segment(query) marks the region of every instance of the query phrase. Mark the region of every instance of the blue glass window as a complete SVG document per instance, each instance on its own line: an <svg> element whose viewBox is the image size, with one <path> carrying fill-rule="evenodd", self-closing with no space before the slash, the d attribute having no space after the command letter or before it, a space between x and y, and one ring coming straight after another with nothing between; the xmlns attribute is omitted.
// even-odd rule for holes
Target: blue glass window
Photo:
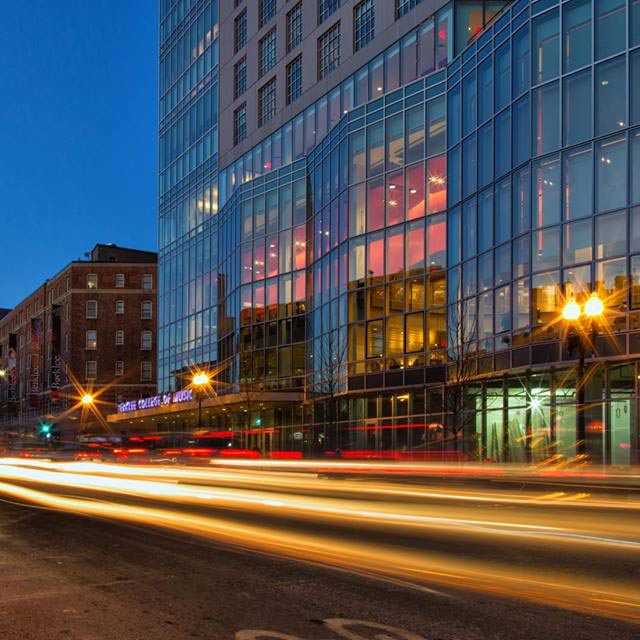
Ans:
<svg viewBox="0 0 640 640"><path fill-rule="evenodd" d="M559 33L559 22L558 11L554 10L543 15L533 21L532 36L533 62L533 84L538 84L556 77L559 72L559 56L560 52Z"/></svg>
<svg viewBox="0 0 640 640"><path fill-rule="evenodd" d="M462 235L462 243L463 251L462 255L463 261L471 258L477 254L477 230L476 207L476 200L473 198L463 204L462 228L464 232Z"/></svg>
<svg viewBox="0 0 640 640"><path fill-rule="evenodd" d="M560 255L561 239L560 228L559 226L536 231L532 235L532 241L531 245L532 251L532 268L534 272L544 270L557 268L560 263Z"/></svg>
<svg viewBox="0 0 640 640"><path fill-rule="evenodd" d="M493 115L493 63L491 57L480 64L478 71L479 97L479 122L481 123Z"/></svg>
<svg viewBox="0 0 640 640"><path fill-rule="evenodd" d="M489 188L479 195L478 226L478 248L479 252L485 251L493 246L493 226L494 222L493 218L494 214L493 209L493 189Z"/></svg>
<svg viewBox="0 0 640 640"><path fill-rule="evenodd" d="M495 119L495 171L497 178L511 169L511 120L508 108Z"/></svg>
<svg viewBox="0 0 640 640"><path fill-rule="evenodd" d="M447 124L445 116L445 106L444 97L427 102L427 120L426 124L427 134L427 155L430 156L439 154L444 152L446 148L446 140Z"/></svg>
<svg viewBox="0 0 640 640"><path fill-rule="evenodd" d="M592 236L592 221L589 219L566 224L563 229L563 265L570 265L592 261L592 256L593 239Z"/></svg>
<svg viewBox="0 0 640 640"><path fill-rule="evenodd" d="M526 95L513 105L513 164L516 166L529 159L531 146L531 137L529 97L530 96Z"/></svg>
<svg viewBox="0 0 640 640"><path fill-rule="evenodd" d="M467 138L463 143L463 198L465 198L473 193L477 190L477 152L476 137L475 134Z"/></svg>
<svg viewBox="0 0 640 640"><path fill-rule="evenodd" d="M630 90L631 94L630 107L630 120L632 124L640 124L640 49L630 55Z"/></svg>
<svg viewBox="0 0 640 640"><path fill-rule="evenodd" d="M627 186L627 144L625 135L617 135L596 143L596 208L598 212L622 208L626 206Z"/></svg>
<svg viewBox="0 0 640 640"><path fill-rule="evenodd" d="M447 119L448 137L448 146L453 146L460 140L461 134L460 116L461 112L461 105L460 86L458 83L448 94L448 101L447 105L448 115Z"/></svg>
<svg viewBox="0 0 640 640"><path fill-rule="evenodd" d="M528 89L530 73L529 66L529 30L527 25L516 33L513 38L513 94L515 98Z"/></svg>
<svg viewBox="0 0 640 640"><path fill-rule="evenodd" d="M624 49L626 44L626 30L627 26L626 15L626 0L597 0L594 2L595 24L595 37L596 59L597 60L610 56Z"/></svg>
<svg viewBox="0 0 640 640"><path fill-rule="evenodd" d="M533 146L535 155L541 155L559 148L560 120L559 95L558 83L554 82L537 89L533 94Z"/></svg>
<svg viewBox="0 0 640 640"><path fill-rule="evenodd" d="M513 174L512 195L512 223L513 235L516 236L530 229L531 202L531 172L528 165L517 172Z"/></svg>
<svg viewBox="0 0 640 640"><path fill-rule="evenodd" d="M473 72L465 77L463 81L462 113L463 117L463 135L466 135L475 129L477 125L477 85L475 72Z"/></svg>
<svg viewBox="0 0 640 640"><path fill-rule="evenodd" d="M593 155L591 145L571 149L564 154L564 186L563 190L564 202L564 219L571 220L593 215Z"/></svg>
<svg viewBox="0 0 640 640"><path fill-rule="evenodd" d="M510 46L508 42L500 47L496 52L495 57L495 106L496 112L503 107L510 101L511 95L511 61Z"/></svg>
<svg viewBox="0 0 640 640"><path fill-rule="evenodd" d="M595 87L596 135L606 134L625 127L626 121L627 92L626 73L626 59L624 55L612 60L607 61L596 66L595 75Z"/></svg>
<svg viewBox="0 0 640 640"><path fill-rule="evenodd" d="M560 164L558 157L554 156L537 161L533 164L532 177L532 199L533 227L537 228L547 226L551 224L557 224L560 220L560 197L561 193Z"/></svg>
<svg viewBox="0 0 640 640"><path fill-rule="evenodd" d="M563 38L564 68L565 72L569 72L591 63L591 0L573 0L563 5Z"/></svg>
<svg viewBox="0 0 640 640"><path fill-rule="evenodd" d="M496 184L494 197L495 207L495 240L498 244L505 241L511 237L511 178L507 177L500 182Z"/></svg>
<svg viewBox="0 0 640 640"><path fill-rule="evenodd" d="M630 175L631 177L631 200L632 204L640 204L640 130L636 130L630 133L631 159Z"/></svg>
<svg viewBox="0 0 640 640"><path fill-rule="evenodd" d="M640 44L640 0L630 0L630 23L631 27L630 36L630 46L633 47Z"/></svg>
<svg viewBox="0 0 640 640"><path fill-rule="evenodd" d="M563 127L564 145L570 145L589 139L592 135L592 107L591 68L581 72L564 78L563 93L563 108L564 120Z"/></svg>
<svg viewBox="0 0 640 640"><path fill-rule="evenodd" d="M488 184L493 178L493 127L490 121L478 131L478 173L479 185L482 187Z"/></svg>

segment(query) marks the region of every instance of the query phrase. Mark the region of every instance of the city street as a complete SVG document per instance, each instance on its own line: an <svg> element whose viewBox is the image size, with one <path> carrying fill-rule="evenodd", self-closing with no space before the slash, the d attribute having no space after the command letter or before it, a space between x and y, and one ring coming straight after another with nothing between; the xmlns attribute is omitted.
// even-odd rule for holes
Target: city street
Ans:
<svg viewBox="0 0 640 640"><path fill-rule="evenodd" d="M85 639L136 638L287 639L316 640L380 638L541 639L565 638L569 628L574 638L637 638L640 615L640 549L638 492L628 486L618 487L607 482L538 484L505 483L482 478L388 482L362 474L352 478L319 477L314 473L264 471L259 469L189 468L3 460L0 466L0 528L3 576L0 598L1 638L81 638ZM335 620L363 621L360 626Z"/></svg>

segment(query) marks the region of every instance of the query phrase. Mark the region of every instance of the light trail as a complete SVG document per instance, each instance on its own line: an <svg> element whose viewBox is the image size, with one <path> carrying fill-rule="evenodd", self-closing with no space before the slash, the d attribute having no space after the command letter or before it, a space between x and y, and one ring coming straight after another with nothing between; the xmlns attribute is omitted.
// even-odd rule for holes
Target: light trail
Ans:
<svg viewBox="0 0 640 640"><path fill-rule="evenodd" d="M640 588L637 583L637 570L640 565L640 499L629 493L594 496L587 490L570 495L563 491L476 487L436 488L417 484L399 485L376 478L365 482L354 477L338 481L294 471L295 465L277 473L251 466L186 468L38 460L0 459L0 495L49 508L176 531L243 548L366 573L412 583L422 588L432 586L466 588L640 622Z"/></svg>

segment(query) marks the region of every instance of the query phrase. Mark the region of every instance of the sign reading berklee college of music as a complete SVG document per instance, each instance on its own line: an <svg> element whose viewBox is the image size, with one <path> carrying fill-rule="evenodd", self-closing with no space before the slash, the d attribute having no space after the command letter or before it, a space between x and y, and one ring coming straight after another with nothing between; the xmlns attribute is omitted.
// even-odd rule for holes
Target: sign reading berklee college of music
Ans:
<svg viewBox="0 0 640 640"><path fill-rule="evenodd" d="M120 403L117 408L117 413L127 413L135 411L189 402L193 400L193 391L190 389L152 396L145 398Z"/></svg>

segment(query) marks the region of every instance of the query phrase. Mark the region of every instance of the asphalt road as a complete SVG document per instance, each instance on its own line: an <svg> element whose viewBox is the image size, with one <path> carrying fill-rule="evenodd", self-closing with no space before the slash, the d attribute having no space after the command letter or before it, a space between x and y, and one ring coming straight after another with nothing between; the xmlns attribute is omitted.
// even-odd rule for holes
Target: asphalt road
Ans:
<svg viewBox="0 0 640 640"><path fill-rule="evenodd" d="M174 640L192 638L243 640L365 640L474 640L637 639L640 635L640 625L543 605L433 584L433 589L408 587L388 580L242 550L173 532L2 502L0 508L0 637L4 640L56 639L109 640Z"/></svg>

